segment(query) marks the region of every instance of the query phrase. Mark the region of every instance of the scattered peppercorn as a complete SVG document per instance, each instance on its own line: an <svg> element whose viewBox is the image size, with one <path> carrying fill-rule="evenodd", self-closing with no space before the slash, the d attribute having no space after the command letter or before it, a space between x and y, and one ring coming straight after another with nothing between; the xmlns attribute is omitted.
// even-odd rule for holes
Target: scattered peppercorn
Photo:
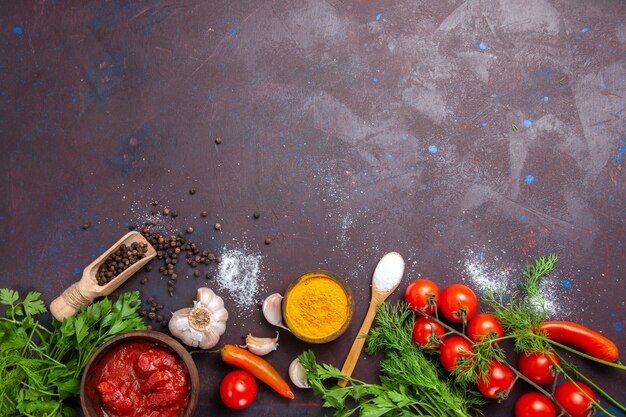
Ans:
<svg viewBox="0 0 626 417"><path fill-rule="evenodd" d="M145 271L147 272L149 272L153 269L152 265L148 265L145 267Z"/></svg>
<svg viewBox="0 0 626 417"><path fill-rule="evenodd" d="M215 223L214 228L215 230L220 231L221 229L221 224L219 223Z"/></svg>
<svg viewBox="0 0 626 417"><path fill-rule="evenodd" d="M201 217L206 217L208 216L208 212L206 211L202 211L201 213Z"/></svg>
<svg viewBox="0 0 626 417"><path fill-rule="evenodd" d="M162 211L162 215L166 216L170 215L171 211L169 208L164 208Z"/></svg>
<svg viewBox="0 0 626 417"><path fill-rule="evenodd" d="M199 278L201 274L200 271L196 270L195 272L194 270L194 277L198 278L198 276Z"/></svg>
<svg viewBox="0 0 626 417"><path fill-rule="evenodd" d="M265 245L270 245L272 241L271 238L270 239L269 237L264 240Z"/></svg>
<svg viewBox="0 0 626 417"><path fill-rule="evenodd" d="M215 140L215 143L219 145L220 144L222 143L222 139L221 137L217 137Z"/></svg>
<svg viewBox="0 0 626 417"><path fill-rule="evenodd" d="M217 263L221 263L222 261L222 256L217 256L215 260Z"/></svg>
<svg viewBox="0 0 626 417"><path fill-rule="evenodd" d="M84 223L83 223L81 227L84 230L86 230L92 225L88 222Z"/></svg>
<svg viewBox="0 0 626 417"><path fill-rule="evenodd" d="M194 230L193 227L192 228L191 226L187 228L186 231L189 234L193 233Z"/></svg>
<svg viewBox="0 0 626 417"><path fill-rule="evenodd" d="M261 215L260 214L259 212L254 212L253 214L253 218L255 219L259 219Z"/></svg>
<svg viewBox="0 0 626 417"><path fill-rule="evenodd" d="M156 206L154 207L158 206L159 202L155 200L154 202L153 200L152 204L151 202L152 206Z"/></svg>
<svg viewBox="0 0 626 417"><path fill-rule="evenodd" d="M147 278L145 278L145 277L141 279L140 282L141 285L145 285L147 282L148 281Z"/></svg>
<svg viewBox="0 0 626 417"><path fill-rule="evenodd" d="M194 195L195 194L197 190L195 188L191 188L189 191L190 196L191 195Z"/></svg>
<svg viewBox="0 0 626 417"><path fill-rule="evenodd" d="M172 210L171 215L172 218L176 218L178 215L179 214L175 211L173 211Z"/></svg>

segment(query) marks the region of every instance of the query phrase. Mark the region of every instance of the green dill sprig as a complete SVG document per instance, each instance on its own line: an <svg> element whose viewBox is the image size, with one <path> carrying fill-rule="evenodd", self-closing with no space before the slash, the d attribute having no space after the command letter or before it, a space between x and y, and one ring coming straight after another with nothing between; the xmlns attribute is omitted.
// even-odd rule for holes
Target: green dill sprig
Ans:
<svg viewBox="0 0 626 417"><path fill-rule="evenodd" d="M403 303L393 306L383 302L379 307L376 318L377 327L370 330L367 339L366 353L373 354L382 351L385 355L380 364L380 384L372 384L346 377L336 368L331 365L317 363L312 352L308 351L298 356L307 373L307 379L314 392L324 398L324 407L334 408L334 416L348 416L354 414L367 417L394 416L468 417L472 414L480 413L479 408L485 401L466 384L459 383L449 376L444 374L438 365L429 359L412 341L411 335L415 318L413 312ZM325 383L337 379L346 379L351 383L344 388Z"/></svg>
<svg viewBox="0 0 626 417"><path fill-rule="evenodd" d="M515 347L517 351L526 353L545 352L550 351L548 339L538 329L541 323L547 319L549 315L541 289L541 279L549 274L553 269L559 258L555 255L537 257L535 262L527 266L523 274L523 280L520 286L520 291L513 293L507 302L501 293L497 295L490 290L485 293L483 300L493 311L494 315L499 319L507 333L514 335Z"/></svg>

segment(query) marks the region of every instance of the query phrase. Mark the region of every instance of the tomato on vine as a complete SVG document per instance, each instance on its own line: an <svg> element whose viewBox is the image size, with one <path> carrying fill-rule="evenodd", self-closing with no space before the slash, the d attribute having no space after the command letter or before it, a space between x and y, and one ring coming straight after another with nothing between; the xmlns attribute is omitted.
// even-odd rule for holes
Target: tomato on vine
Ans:
<svg viewBox="0 0 626 417"><path fill-rule="evenodd" d="M594 402L597 398L594 392L586 385L577 381L576 384L568 381L558 386L555 391L554 394L555 399L561 406L566 411L573 417L588 417L594 406L592 399Z"/></svg>
<svg viewBox="0 0 626 417"><path fill-rule="evenodd" d="M519 358L518 363L518 367L521 373L528 378L539 385L543 385L551 383L556 379L556 369L555 365L559 364L558 357L552 352L545 354L538 352L536 353L528 354L522 353Z"/></svg>
<svg viewBox="0 0 626 417"><path fill-rule="evenodd" d="M467 328L467 335L473 342L479 342L487 338L494 339L503 337L504 333L503 327L500 321L492 314L478 314L469 321ZM500 343L497 341L493 343Z"/></svg>
<svg viewBox="0 0 626 417"><path fill-rule="evenodd" d="M453 372L459 363L471 356L474 351L473 345L468 341L462 337L458 336L454 336L446 339L440 349L439 357L441 365L449 372ZM461 369L468 369L471 363L467 363L466 367Z"/></svg>
<svg viewBox="0 0 626 417"><path fill-rule="evenodd" d="M550 399L546 396L537 392L530 392L522 395L517 401L515 407L515 417L556 417L556 408Z"/></svg>
<svg viewBox="0 0 626 417"><path fill-rule="evenodd" d="M479 374L478 379L477 386L480 392L488 398L502 400L506 399L516 379L513 371L503 363L494 359L489 364L488 370L486 374Z"/></svg>
<svg viewBox="0 0 626 417"><path fill-rule="evenodd" d="M427 350L431 350L439 348L441 346L444 339L442 336L445 332L445 328L440 324L433 321L425 317L418 317L415 321L412 334L412 338L413 342Z"/></svg>
<svg viewBox="0 0 626 417"><path fill-rule="evenodd" d="M420 310L428 314L434 314L439 305L440 295L440 291L437 285L433 281L426 279L417 279L410 283L405 292L404 298L406 303L410 306L412 310Z"/></svg>
<svg viewBox="0 0 626 417"><path fill-rule="evenodd" d="M473 318L476 313L478 306L478 301L474 292L467 286L460 284L452 284L445 288L441 293L440 310L447 319L455 323L466 323Z"/></svg>

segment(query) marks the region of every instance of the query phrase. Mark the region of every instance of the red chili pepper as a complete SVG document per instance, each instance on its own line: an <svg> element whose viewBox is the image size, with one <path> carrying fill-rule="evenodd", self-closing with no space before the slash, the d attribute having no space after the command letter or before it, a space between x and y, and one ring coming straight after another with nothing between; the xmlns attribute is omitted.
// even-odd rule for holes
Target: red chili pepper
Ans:
<svg viewBox="0 0 626 417"><path fill-rule="evenodd" d="M604 336L594 331L576 323L563 321L553 321L541 323L540 330L551 340L574 348L593 357L610 362L616 362L618 358L619 352L617 346L610 340Z"/></svg>
<svg viewBox="0 0 626 417"><path fill-rule="evenodd" d="M248 372L265 383L281 395L293 400L295 396L288 384L267 361L256 355L246 350L233 345L226 344L221 351L221 355L223 360L228 363L236 366Z"/></svg>

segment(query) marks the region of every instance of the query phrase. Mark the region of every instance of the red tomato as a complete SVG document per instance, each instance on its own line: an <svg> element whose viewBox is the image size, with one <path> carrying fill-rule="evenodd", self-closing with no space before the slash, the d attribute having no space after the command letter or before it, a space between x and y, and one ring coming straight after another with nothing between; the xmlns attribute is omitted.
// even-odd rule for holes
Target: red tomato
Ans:
<svg viewBox="0 0 626 417"><path fill-rule="evenodd" d="M462 358L468 358L474 351L472 344L462 337L454 336L446 339L440 349L439 359L444 368L449 372L453 372L453 371Z"/></svg>
<svg viewBox="0 0 626 417"><path fill-rule="evenodd" d="M221 382L220 387L220 395L222 400L226 406L232 409L242 409L248 407L255 399L257 391L257 385L254 377L245 371L236 370L227 374Z"/></svg>
<svg viewBox="0 0 626 417"><path fill-rule="evenodd" d="M478 305L478 301L474 292L467 286L459 284L452 284L444 289L441 294L441 298L440 307L441 311L446 318L452 322L459 323L465 323L473 318L476 313Z"/></svg>
<svg viewBox="0 0 626 417"><path fill-rule="evenodd" d="M500 338L505 334L501 323L494 315L488 314L478 314L469 321L467 328L467 335L472 341L477 342L481 341L486 338ZM500 343L497 341L493 343Z"/></svg>
<svg viewBox="0 0 626 417"><path fill-rule="evenodd" d="M414 310L421 310L428 314L434 314L439 305L440 291L437 285L433 281L426 279L417 279L410 283L405 292L404 300Z"/></svg>
<svg viewBox="0 0 626 417"><path fill-rule="evenodd" d="M490 363L486 376L480 375L479 374L477 386L480 392L488 398L501 400L506 399L515 379L515 374L511 369L501 362L493 359Z"/></svg>
<svg viewBox="0 0 626 417"><path fill-rule="evenodd" d="M445 333L445 328L441 325L424 317L418 317L415 321L412 336L413 341L419 346L429 350L432 350L440 347L443 341L442 335Z"/></svg>
<svg viewBox="0 0 626 417"><path fill-rule="evenodd" d="M548 356L541 353L526 354L522 353L519 358L518 367L521 373L537 384L542 385L552 383L556 377L556 370L554 364L558 364L559 362L555 354L551 352Z"/></svg>
<svg viewBox="0 0 626 417"><path fill-rule="evenodd" d="M517 401L515 407L515 417L556 417L556 408L550 399L541 393L535 392L530 392L522 395Z"/></svg>
<svg viewBox="0 0 626 417"><path fill-rule="evenodd" d="M573 417L587 417L593 407L591 400L581 392L582 389L589 397L595 401L597 397L593 391L589 387L578 381L576 383L578 387L573 383L568 381L558 386L554 393L555 400Z"/></svg>

